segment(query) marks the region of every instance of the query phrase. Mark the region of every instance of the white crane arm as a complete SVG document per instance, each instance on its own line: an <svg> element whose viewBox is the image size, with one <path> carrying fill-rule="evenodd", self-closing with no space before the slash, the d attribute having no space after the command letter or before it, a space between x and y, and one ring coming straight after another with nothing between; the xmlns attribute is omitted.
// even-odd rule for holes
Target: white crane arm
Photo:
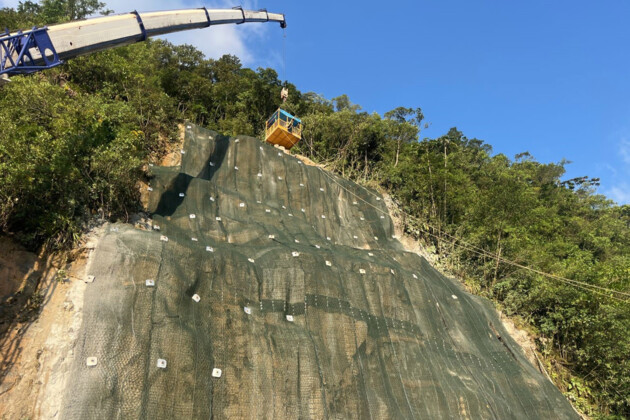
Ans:
<svg viewBox="0 0 630 420"><path fill-rule="evenodd" d="M134 12L123 14L93 18L56 25L40 29L34 29L30 32L7 34L0 37L0 75L26 73L57 65L63 60L115 47L143 41L150 37L176 32L222 24L254 22L278 22L284 28L286 24L284 15L263 10L258 11L244 10L239 7L232 9L187 9L142 13Z"/></svg>
<svg viewBox="0 0 630 420"><path fill-rule="evenodd" d="M281 24L285 22L283 14L268 13L264 11L253 11L237 9L184 9L168 11L139 13L132 13L101 17L52 26L48 28L49 35L61 59L65 59L88 53L145 40L146 38L175 32L207 27L213 25L235 23L276 21Z"/></svg>

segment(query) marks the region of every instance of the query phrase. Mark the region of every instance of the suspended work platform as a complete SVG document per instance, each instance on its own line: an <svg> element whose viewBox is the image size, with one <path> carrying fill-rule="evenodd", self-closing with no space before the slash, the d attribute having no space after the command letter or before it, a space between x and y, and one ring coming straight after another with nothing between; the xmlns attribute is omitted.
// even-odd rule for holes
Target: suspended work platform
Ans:
<svg viewBox="0 0 630 420"><path fill-rule="evenodd" d="M302 124L301 120L285 111L279 108L269 119L266 124L265 141L272 144L277 144L284 147L287 150L291 148L301 139L302 133Z"/></svg>

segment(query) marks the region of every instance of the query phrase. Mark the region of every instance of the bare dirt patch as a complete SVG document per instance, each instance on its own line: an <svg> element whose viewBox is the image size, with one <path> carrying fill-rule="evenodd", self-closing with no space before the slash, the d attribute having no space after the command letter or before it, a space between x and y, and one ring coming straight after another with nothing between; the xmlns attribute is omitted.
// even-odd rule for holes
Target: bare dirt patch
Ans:
<svg viewBox="0 0 630 420"><path fill-rule="evenodd" d="M10 238L6 237L0 237L0 280L0 299L13 295L25 287L29 276L32 272L38 260L37 255L25 249Z"/></svg>
<svg viewBox="0 0 630 420"><path fill-rule="evenodd" d="M185 136L185 124L178 124L178 130L179 134L178 137L178 141L174 142L169 142L166 147L167 151L166 154L156 163L160 166L172 167L173 166L181 166L181 153L183 149L184 140Z"/></svg>
<svg viewBox="0 0 630 420"><path fill-rule="evenodd" d="M147 209L149 204L150 192L148 183L143 181L138 181L136 185L136 187L138 190L140 194L140 202L143 209Z"/></svg>
<svg viewBox="0 0 630 420"><path fill-rule="evenodd" d="M307 157L302 155L296 154L297 155L293 155L293 156L301 161L305 164L311 166L322 168L324 168L326 167L322 164L317 163L311 160L311 159Z"/></svg>
<svg viewBox="0 0 630 420"><path fill-rule="evenodd" d="M14 244L3 245L3 249L13 249L9 254L2 253L12 264L8 270L15 273L13 285L19 283L19 273L23 273L22 285L29 284L29 279L36 278L37 286L24 309L33 316L24 316L24 310L14 318L6 320L5 332L0 338L0 415L2 419L55 418L60 411L62 398L73 357L73 348L81 325L86 273L89 268L91 253L103 228L97 228L85 237L83 244L73 251L44 258L29 253Z"/></svg>
<svg viewBox="0 0 630 420"><path fill-rule="evenodd" d="M185 124L179 124L177 141L169 142L165 140L166 146L166 153L155 163L159 166L173 167L181 165L182 153L185 136ZM140 180L136 183L136 187L139 192L140 203L145 210L149 206L150 186L146 180ZM143 166L143 170L145 174L149 173L150 166L154 166L154 163L148 163Z"/></svg>
<svg viewBox="0 0 630 420"><path fill-rule="evenodd" d="M397 238L408 252L416 253L416 254L425 258L434 266L440 266L437 255L428 250L415 238L405 232L405 214L387 193L382 193L384 202L388 209L390 217L393 221L395 234Z"/></svg>

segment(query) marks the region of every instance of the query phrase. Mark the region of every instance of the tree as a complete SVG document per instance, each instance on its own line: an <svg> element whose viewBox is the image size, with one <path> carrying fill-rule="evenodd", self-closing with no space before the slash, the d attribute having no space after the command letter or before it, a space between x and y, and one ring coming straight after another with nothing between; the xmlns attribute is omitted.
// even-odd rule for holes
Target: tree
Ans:
<svg viewBox="0 0 630 420"><path fill-rule="evenodd" d="M19 2L17 11L22 14L33 17L36 24L40 26L76 20L83 19L97 13L104 14L108 14L113 11L106 9L105 3L95 0L42 0L38 3L28 0Z"/></svg>
<svg viewBox="0 0 630 420"><path fill-rule="evenodd" d="M343 111L349 111L355 113L361 110L360 106L352 103L347 95L344 94L332 99L332 102L335 106L335 110L338 112Z"/></svg>
<svg viewBox="0 0 630 420"><path fill-rule="evenodd" d="M387 112L384 115L386 119L393 122L389 124L390 130L390 134L396 143L396 149L394 166L398 166L401 145L418 139L421 124L424 118L421 108L412 109L414 108L399 107Z"/></svg>
<svg viewBox="0 0 630 420"><path fill-rule="evenodd" d="M137 193L135 185L140 175L139 169L143 154L142 137L135 127L135 112L125 103L108 101L96 96L79 94L63 87L53 85L40 78L17 78L0 92L0 130L11 135L0 137L0 203L0 229L5 232L16 232L23 242L33 248L44 242L57 248L74 242L82 230L85 219L94 211L106 217L123 214L136 207Z"/></svg>

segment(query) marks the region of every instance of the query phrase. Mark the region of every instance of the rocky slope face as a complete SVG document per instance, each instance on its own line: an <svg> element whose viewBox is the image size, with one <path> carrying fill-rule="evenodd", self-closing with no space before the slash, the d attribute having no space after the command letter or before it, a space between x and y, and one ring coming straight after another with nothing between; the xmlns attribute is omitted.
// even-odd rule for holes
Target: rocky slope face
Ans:
<svg viewBox="0 0 630 420"><path fill-rule="evenodd" d="M86 287L82 324L74 352L70 380L63 395L61 418L341 418L578 418L561 393L528 363L518 346L508 337L490 304L465 292L457 282L441 275L422 257L405 251L393 234L393 226L381 196L298 160L253 138L227 138L194 126L187 126L180 167L154 167L149 189L150 226L145 230L122 224L111 226L96 246L88 274L95 277Z"/></svg>

